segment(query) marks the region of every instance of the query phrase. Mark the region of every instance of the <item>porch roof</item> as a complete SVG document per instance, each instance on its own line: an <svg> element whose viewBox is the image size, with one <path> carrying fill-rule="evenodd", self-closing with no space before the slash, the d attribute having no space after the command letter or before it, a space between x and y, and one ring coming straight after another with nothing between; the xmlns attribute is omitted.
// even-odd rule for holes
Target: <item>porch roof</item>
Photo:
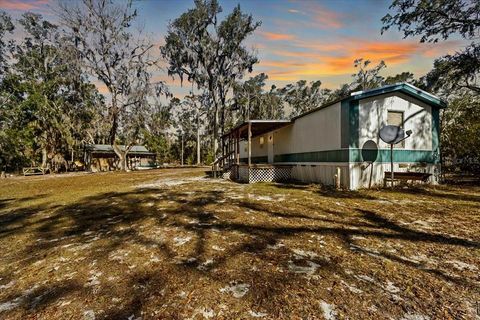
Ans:
<svg viewBox="0 0 480 320"><path fill-rule="evenodd" d="M237 126L224 135L223 134L222 138L233 137L237 137L237 136L241 139L248 139L248 127L250 123L251 125L252 138L291 124L293 122L290 120L250 120Z"/></svg>
<svg viewBox="0 0 480 320"><path fill-rule="evenodd" d="M112 146L111 145L101 144L86 144L85 149L91 153L113 154L115 154L115 153ZM132 146L129 152L130 155L136 154L137 155L155 155L155 153L154 152L150 152L145 146L139 145L136 145ZM120 149L125 152L125 145L119 145Z"/></svg>

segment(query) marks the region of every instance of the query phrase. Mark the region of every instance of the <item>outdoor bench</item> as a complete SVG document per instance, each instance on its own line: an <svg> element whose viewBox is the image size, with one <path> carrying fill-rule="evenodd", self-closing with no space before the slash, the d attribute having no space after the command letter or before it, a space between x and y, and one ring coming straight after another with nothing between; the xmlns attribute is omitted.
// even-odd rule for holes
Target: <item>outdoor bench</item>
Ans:
<svg viewBox="0 0 480 320"><path fill-rule="evenodd" d="M421 172L395 172L394 170L393 175L393 181L402 181L406 182L411 181L416 181L427 182L430 177L433 174ZM391 172L387 171L385 171L384 180L384 186L386 186L387 182L392 180L391 176Z"/></svg>

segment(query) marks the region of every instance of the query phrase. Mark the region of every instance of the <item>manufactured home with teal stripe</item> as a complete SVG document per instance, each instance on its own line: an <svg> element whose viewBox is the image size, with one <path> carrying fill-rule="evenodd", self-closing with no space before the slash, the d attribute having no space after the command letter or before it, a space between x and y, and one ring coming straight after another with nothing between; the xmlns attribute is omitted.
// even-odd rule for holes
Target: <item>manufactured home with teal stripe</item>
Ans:
<svg viewBox="0 0 480 320"><path fill-rule="evenodd" d="M383 184L386 171L390 171L390 145L382 141L379 136L380 129L386 125L396 125L412 132L411 136L393 148L394 172L421 172L430 174L429 183L437 183L440 170L440 144L439 111L447 105L437 97L406 83L401 83L367 91L353 93L347 97L319 107L290 120L251 120L236 127L224 136L222 163L225 177L246 182L273 181L292 179L329 185L340 184L343 188L356 189Z"/></svg>

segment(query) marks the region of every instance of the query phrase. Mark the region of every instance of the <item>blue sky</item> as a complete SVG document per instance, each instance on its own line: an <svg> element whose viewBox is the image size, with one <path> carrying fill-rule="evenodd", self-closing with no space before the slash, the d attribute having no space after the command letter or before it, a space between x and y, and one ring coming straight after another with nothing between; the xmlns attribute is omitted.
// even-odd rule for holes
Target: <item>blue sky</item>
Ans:
<svg viewBox="0 0 480 320"><path fill-rule="evenodd" d="M418 77L429 71L435 58L455 51L463 46L464 42L453 38L436 44L420 44L416 38L403 39L401 34L395 30L388 31L381 36L381 19L389 10L390 1L376 0L339 0L335 1L293 0L244 0L240 1L228 0L220 0L224 15L228 13L239 3L244 12L252 14L255 20L263 22L261 26L248 41L247 46L257 51L260 62L254 69L253 75L262 72L269 74L269 84L280 86L303 79L311 81L321 80L324 87L335 88L341 83L350 82L353 71L353 59L364 58L376 63L383 59L388 66L383 75L390 75L406 71L412 72ZM169 22L193 6L193 1L181 0L146 0L134 2L139 12L139 21L151 35L158 44L162 43ZM0 0L0 7L16 17L26 10L40 12L50 19L55 20L50 8L54 5L50 0ZM181 88L179 81L173 81L167 77L165 73L160 72L159 77L167 80L174 94L181 97L189 88Z"/></svg>

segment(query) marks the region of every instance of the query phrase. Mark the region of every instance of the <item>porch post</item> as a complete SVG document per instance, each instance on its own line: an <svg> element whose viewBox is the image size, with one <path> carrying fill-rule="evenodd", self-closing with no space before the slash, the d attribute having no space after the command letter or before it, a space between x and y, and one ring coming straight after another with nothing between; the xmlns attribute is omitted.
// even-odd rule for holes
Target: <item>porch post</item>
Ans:
<svg viewBox="0 0 480 320"><path fill-rule="evenodd" d="M230 133L229 138L229 166L233 165L233 147L232 140L233 142L232 136Z"/></svg>
<svg viewBox="0 0 480 320"><path fill-rule="evenodd" d="M222 170L225 166L225 155L226 157L225 148L225 137L222 137L222 157L220 163L221 161L221 164Z"/></svg>
<svg viewBox="0 0 480 320"><path fill-rule="evenodd" d="M251 164L251 122L249 122L248 125L248 165L250 168Z"/></svg>
<svg viewBox="0 0 480 320"><path fill-rule="evenodd" d="M236 134L236 164L239 165L240 153L240 147L239 143L240 139L240 131L237 131Z"/></svg>

